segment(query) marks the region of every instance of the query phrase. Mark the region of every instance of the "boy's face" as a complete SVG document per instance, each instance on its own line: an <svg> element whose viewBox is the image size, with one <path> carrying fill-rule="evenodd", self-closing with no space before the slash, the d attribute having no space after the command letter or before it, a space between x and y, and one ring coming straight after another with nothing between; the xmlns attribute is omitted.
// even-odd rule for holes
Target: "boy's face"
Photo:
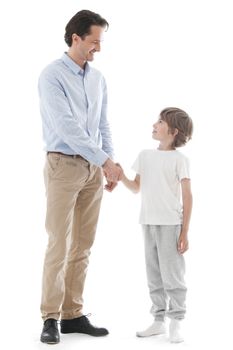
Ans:
<svg viewBox="0 0 233 350"><path fill-rule="evenodd" d="M170 147L172 147L175 137L178 131L176 128L172 134L167 123L159 117L158 121L153 125L153 130L152 135L153 139L160 141L160 146L165 146L165 148Z"/></svg>
<svg viewBox="0 0 233 350"><path fill-rule="evenodd" d="M170 139L171 134L169 132L169 128L167 123L163 120L159 118L157 122L154 124L153 125L153 130L152 135L153 139L161 141L165 141Z"/></svg>

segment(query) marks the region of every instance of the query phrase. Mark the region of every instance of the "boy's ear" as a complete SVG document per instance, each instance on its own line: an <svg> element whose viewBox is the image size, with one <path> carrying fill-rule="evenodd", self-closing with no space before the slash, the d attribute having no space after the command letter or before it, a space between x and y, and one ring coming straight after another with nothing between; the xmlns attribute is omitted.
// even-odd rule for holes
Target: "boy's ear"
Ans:
<svg viewBox="0 0 233 350"><path fill-rule="evenodd" d="M178 134L178 130L179 129L175 128L173 134L173 136L176 136Z"/></svg>

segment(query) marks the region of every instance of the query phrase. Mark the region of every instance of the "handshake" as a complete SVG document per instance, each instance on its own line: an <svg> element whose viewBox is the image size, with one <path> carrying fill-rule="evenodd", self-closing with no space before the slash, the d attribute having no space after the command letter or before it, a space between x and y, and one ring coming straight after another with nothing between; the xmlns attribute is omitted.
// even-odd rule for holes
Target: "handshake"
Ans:
<svg viewBox="0 0 233 350"><path fill-rule="evenodd" d="M123 174L123 170L120 165L119 163L114 163L111 159L107 159L107 161L102 165L104 175L106 179L107 183L105 186L105 189L110 192L116 187L118 181L122 180Z"/></svg>

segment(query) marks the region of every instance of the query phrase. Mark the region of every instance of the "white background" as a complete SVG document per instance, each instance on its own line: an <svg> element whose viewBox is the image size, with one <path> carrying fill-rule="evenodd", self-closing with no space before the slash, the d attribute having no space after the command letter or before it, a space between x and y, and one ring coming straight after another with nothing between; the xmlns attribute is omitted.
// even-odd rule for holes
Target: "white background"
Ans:
<svg viewBox="0 0 233 350"><path fill-rule="evenodd" d="M1 1L0 9L1 59L0 71L1 107L0 139L1 147L1 275L1 317L1 342L5 342L4 349L41 349L47 347L38 341L42 325L39 309L42 266L47 237L44 229L45 201L42 170L44 158L37 90L37 80L41 70L51 61L60 57L67 48L63 40L65 24L80 9L89 9L99 13L109 21L110 27L106 34L101 53L97 54L93 65L102 71L107 80L109 93L109 119L112 127L116 158L122 165L129 176L134 176L130 168L139 151L144 148L157 146L151 138L152 125L162 108L169 106L176 106L185 109L193 119L195 127L193 139L182 151L191 158L194 207L190 231L190 251L186 254L187 268L186 280L189 290L187 302L188 313L184 326L186 333L186 342L178 346L196 349L215 345L231 349L232 317L232 190L232 67L233 57L231 48L233 27L231 1L198 0L90 1L65 0L15 1ZM138 349L166 348L171 346L165 337L145 339L136 339L135 331L148 326L153 318L149 315L150 303L146 282L141 229L138 223L138 216L140 196L131 194L120 184L112 194L105 192L96 240L91 257L85 292L85 313L92 313L91 322L108 327L111 333L108 337L97 339L81 335L65 335L57 347L63 349L117 349L123 346Z"/></svg>

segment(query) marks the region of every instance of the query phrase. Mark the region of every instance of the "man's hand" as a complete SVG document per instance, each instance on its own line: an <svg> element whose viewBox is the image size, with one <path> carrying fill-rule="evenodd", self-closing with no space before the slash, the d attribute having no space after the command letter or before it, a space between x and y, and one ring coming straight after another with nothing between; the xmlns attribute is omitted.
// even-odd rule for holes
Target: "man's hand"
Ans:
<svg viewBox="0 0 233 350"><path fill-rule="evenodd" d="M107 160L102 167L104 172L104 174L108 182L116 183L120 178L122 173L122 169L114 163L111 159L107 159Z"/></svg>
<svg viewBox="0 0 233 350"><path fill-rule="evenodd" d="M119 178L119 181L121 181L123 177L124 173L124 171L120 164L119 163L115 163L117 167L119 167L121 171Z"/></svg>
<svg viewBox="0 0 233 350"><path fill-rule="evenodd" d="M186 252L189 248L189 244L187 234L186 234L181 231L178 242L178 249L177 247L179 254L182 254Z"/></svg>

